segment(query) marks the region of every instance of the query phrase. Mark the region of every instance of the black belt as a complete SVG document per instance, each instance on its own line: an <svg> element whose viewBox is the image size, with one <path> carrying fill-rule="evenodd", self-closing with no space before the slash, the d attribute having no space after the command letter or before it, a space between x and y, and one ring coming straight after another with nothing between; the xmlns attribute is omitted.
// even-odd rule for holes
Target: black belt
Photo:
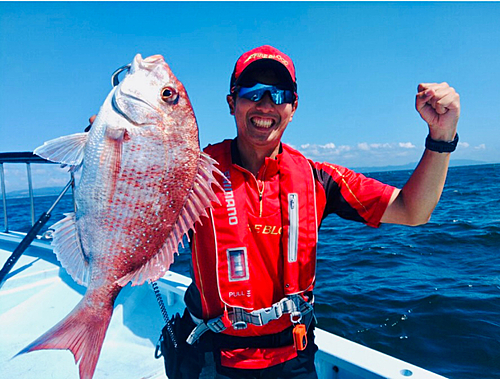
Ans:
<svg viewBox="0 0 500 379"><path fill-rule="evenodd" d="M260 336L242 337L221 333L210 333L214 348L223 349L258 348L274 348L293 345L294 344L292 330L293 332L293 325L280 332L273 334ZM307 320L306 324L308 337L312 339L313 332L315 325L314 317L311 317L311 320Z"/></svg>

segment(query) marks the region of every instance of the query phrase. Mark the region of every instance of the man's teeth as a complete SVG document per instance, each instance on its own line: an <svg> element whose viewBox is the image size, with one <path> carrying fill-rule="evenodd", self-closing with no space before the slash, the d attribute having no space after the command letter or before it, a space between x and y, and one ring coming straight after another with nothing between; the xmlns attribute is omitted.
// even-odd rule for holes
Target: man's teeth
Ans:
<svg viewBox="0 0 500 379"><path fill-rule="evenodd" d="M264 118L260 118L254 117L253 119L252 117L252 122L255 126L263 128L267 128L271 127L274 121L272 119Z"/></svg>

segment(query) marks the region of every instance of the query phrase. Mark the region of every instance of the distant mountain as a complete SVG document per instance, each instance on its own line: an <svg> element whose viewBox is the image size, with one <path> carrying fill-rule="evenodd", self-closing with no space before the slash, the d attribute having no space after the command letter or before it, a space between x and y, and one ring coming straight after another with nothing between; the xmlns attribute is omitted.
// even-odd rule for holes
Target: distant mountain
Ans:
<svg viewBox="0 0 500 379"><path fill-rule="evenodd" d="M353 167L352 169L358 172L368 173L369 172L399 171L400 170L413 170L417 166L418 162L407 163L409 164L399 165L383 166L375 167L371 166L367 167ZM477 165L491 164L491 162L479 161L474 160L458 159L455 160L451 159L450 162L450 167L464 166Z"/></svg>
<svg viewBox="0 0 500 379"><path fill-rule="evenodd" d="M44 188L34 188L33 191L35 197L37 197L50 196L59 195L63 188L61 187L46 187ZM7 193L7 198L22 198L29 197L29 193L28 189L22 189L24 190L20 190L12 191ZM70 191L67 193L71 193Z"/></svg>

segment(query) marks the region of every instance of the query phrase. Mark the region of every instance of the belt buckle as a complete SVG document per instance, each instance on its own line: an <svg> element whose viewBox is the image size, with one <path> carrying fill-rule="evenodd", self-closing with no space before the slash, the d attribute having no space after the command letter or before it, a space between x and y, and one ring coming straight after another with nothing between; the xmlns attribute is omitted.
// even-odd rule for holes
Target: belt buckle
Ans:
<svg viewBox="0 0 500 379"><path fill-rule="evenodd" d="M273 306L266 308L264 308L254 311L251 312L252 315L258 316L263 325L265 325L271 321L274 320L278 319L277 307L278 306L274 305Z"/></svg>

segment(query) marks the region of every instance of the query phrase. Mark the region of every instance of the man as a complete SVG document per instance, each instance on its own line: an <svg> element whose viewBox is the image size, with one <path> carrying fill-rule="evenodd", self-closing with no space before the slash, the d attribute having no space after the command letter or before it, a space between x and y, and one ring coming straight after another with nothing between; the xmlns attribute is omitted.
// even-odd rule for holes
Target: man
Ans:
<svg viewBox="0 0 500 379"><path fill-rule="evenodd" d="M237 137L206 148L206 152L216 159L228 180L220 179L224 191L218 194L221 203L201 225L197 224L192 244L192 283L185 296L187 308L197 325L187 340L191 345L203 340L209 341L214 353L218 378L317 378L314 366L314 320L312 307L315 272L317 233L322 219L331 213L376 227L383 223L418 225L427 222L442 193L449 161L449 153L455 149L458 141L456 130L460 109L459 95L446 84L419 84L415 107L429 127L426 149L418 166L404 187L397 189L333 164L312 162L281 142L282 135L297 110L298 102L295 68L291 59L285 54L270 46L261 46L245 53L237 61L232 75L227 103L236 123Z"/></svg>

